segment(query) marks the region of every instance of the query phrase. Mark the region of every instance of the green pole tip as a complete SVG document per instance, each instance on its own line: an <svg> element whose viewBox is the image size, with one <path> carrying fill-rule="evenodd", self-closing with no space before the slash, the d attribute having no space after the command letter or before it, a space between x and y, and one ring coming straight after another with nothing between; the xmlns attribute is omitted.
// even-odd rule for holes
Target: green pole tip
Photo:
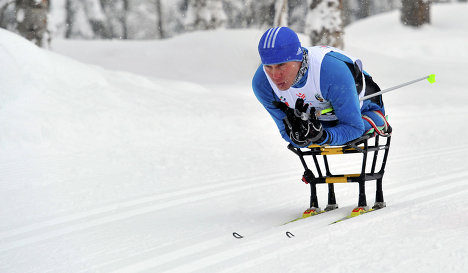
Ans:
<svg viewBox="0 0 468 273"><path fill-rule="evenodd" d="M435 74L430 74L432 75L429 75L427 79L430 83L434 83L435 81Z"/></svg>

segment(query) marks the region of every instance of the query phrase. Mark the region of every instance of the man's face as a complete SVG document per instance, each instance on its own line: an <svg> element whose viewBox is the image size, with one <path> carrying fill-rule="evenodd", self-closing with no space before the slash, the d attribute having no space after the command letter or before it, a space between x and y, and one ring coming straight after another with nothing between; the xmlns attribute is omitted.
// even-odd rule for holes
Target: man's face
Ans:
<svg viewBox="0 0 468 273"><path fill-rule="evenodd" d="M289 89L293 83L301 66L301 61L292 61L288 62L279 64L268 65L264 65L265 70L267 74L277 87L278 89L283 91Z"/></svg>

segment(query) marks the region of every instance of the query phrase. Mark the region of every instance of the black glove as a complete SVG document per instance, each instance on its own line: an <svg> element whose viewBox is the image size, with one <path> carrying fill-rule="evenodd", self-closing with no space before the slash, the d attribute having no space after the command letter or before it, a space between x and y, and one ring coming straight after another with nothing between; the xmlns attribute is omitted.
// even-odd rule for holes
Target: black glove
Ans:
<svg viewBox="0 0 468 273"><path fill-rule="evenodd" d="M317 120L314 106L310 110L310 115L307 111L309 105L304 103L304 99L296 99L295 109L289 108L285 103L276 101L272 103L286 114L286 116L283 120L285 126L286 132L292 141L299 146L306 146L315 143L322 143L327 137L326 131L323 130L321 123Z"/></svg>

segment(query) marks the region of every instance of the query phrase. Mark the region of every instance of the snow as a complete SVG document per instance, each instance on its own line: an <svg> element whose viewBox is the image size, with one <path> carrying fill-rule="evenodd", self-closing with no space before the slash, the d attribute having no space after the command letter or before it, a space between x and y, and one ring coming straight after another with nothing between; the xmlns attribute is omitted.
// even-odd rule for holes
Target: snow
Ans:
<svg viewBox="0 0 468 273"><path fill-rule="evenodd" d="M468 4L433 5L432 24L418 30L400 26L398 12L387 13L357 22L346 29L345 43L347 52L362 59L366 68L383 89L435 72L437 83L421 82L383 95L394 132L384 182L384 194L388 207L333 226L328 223L348 214L357 203L357 184L335 185L339 210L289 224L282 224L300 215L308 204L309 188L299 181L303 170L297 157L287 150L270 117L252 94L250 81L259 61L255 46L262 33L258 30L224 30L192 33L166 40L152 41L54 41L53 52L40 49L14 34L0 28L0 208L0 272L379 272L465 272L468 268L468 165L465 160L467 128L464 124L468 95L466 91L468 28ZM344 171L356 167L345 156L336 156L332 162ZM319 203L326 206L326 186L319 185ZM375 187L370 182L367 186L368 201L372 206ZM244 239L234 239L233 231L243 235ZM287 230L296 237L286 238Z"/></svg>

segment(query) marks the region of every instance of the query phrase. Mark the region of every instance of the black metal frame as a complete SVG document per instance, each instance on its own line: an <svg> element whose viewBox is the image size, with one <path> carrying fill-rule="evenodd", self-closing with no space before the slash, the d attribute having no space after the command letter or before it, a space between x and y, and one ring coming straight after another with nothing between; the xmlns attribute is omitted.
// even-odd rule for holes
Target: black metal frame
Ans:
<svg viewBox="0 0 468 273"><path fill-rule="evenodd" d="M380 208L385 206L382 187L382 181L385 170L386 163L390 147L391 136L384 136L367 134L342 146L323 146L313 145L308 147L306 151L295 147L290 144L287 148L298 155L305 170L302 181L311 186L310 207L319 208L316 187L317 184L328 184L328 204L326 210L330 210L338 207L336 201L334 189L334 183L345 183L352 182L359 183L359 194L358 207L367 207L367 203L365 191L365 182L368 181L376 180L376 195L374 208ZM358 174L347 174L333 175L330 170L327 155L344 154L355 154L359 153L363 154L361 172ZM316 174L307 166L304 156L311 155L314 161ZM380 150L384 151L382 162L379 170L376 173L376 166L378 159L378 155ZM317 155L322 155L325 168L325 174L324 176L318 161ZM368 156L373 151L373 155L370 172L366 172ZM379 137L386 137L386 144L379 144ZM370 139L374 140L373 144L369 144Z"/></svg>

